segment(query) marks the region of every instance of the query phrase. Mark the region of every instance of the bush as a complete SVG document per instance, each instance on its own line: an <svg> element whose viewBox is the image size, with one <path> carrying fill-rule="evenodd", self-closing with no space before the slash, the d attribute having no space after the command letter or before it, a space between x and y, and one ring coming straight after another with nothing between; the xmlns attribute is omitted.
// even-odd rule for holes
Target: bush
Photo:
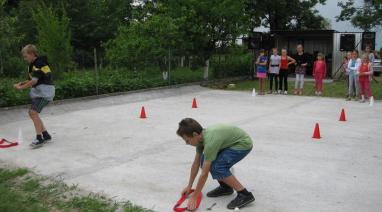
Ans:
<svg viewBox="0 0 382 212"><path fill-rule="evenodd" d="M211 60L212 73L214 78L221 78L241 76L249 75L250 73L251 67L252 55L245 50L244 50L240 48L233 48L229 54L222 55L218 56L214 56Z"/></svg>
<svg viewBox="0 0 382 212"><path fill-rule="evenodd" d="M103 94L136 90L161 86L171 85L198 81L203 80L203 71L200 69L193 71L186 68L173 69L170 74L170 82L167 80L163 80L161 72L154 68L149 68L146 70L138 72L134 72L127 70L100 70L99 72L98 81L94 71L78 71L62 73L59 79L55 81L56 91L55 101L64 99L97 95L97 85L98 87L98 94ZM0 107L21 105L29 103L28 90L18 91L13 88L13 84L21 81L21 79L9 78L0 79Z"/></svg>

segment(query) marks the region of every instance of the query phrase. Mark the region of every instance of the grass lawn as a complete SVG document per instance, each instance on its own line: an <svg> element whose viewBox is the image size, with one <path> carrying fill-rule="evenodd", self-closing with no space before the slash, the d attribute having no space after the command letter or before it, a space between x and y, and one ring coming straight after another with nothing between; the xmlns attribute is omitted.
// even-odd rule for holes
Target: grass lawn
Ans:
<svg viewBox="0 0 382 212"><path fill-rule="evenodd" d="M345 98L346 94L347 94L346 81L342 80L343 81L337 81L330 83L324 83L324 91L323 96L326 97ZM247 80L245 81L236 82L234 88L228 88L227 84L223 85L213 86L216 88L220 88L230 90L247 91L251 91L254 87L257 91L259 87L258 85L258 81ZM377 83L374 81L371 85L371 89L375 99L382 100L382 77L376 77ZM309 82L305 81L304 86L304 95L309 96L314 96L315 94L314 86L314 82ZM289 94L293 94L294 82L288 81L289 90ZM267 90L269 85L269 81L267 81Z"/></svg>
<svg viewBox="0 0 382 212"><path fill-rule="evenodd" d="M59 211L97 211L101 212L105 211L109 212L113 212L117 210L127 212L135 212L148 211L136 206L129 203L118 203L99 194L91 194L83 192L76 188L76 186L68 186L62 182L45 179L33 173L26 169L16 169L0 168L0 211L8 212L30 212Z"/></svg>

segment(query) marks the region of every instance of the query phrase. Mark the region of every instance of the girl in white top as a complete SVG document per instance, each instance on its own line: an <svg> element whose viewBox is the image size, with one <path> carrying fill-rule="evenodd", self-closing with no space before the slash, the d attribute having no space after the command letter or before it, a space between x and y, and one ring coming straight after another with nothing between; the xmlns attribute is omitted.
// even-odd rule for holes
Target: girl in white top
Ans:
<svg viewBox="0 0 382 212"><path fill-rule="evenodd" d="M354 99L357 101L358 101L359 93L359 82L357 73L358 73L360 66L362 62L360 58L358 56L358 51L356 50L355 49L352 53L352 58L349 60L347 69L346 69L349 79L348 95L348 99L346 100L350 101L353 94L353 86L355 87L355 91L356 90Z"/></svg>
<svg viewBox="0 0 382 212"><path fill-rule="evenodd" d="M267 93L271 94L272 92L276 94L278 93L280 94L281 92L281 88L280 91L278 87L279 83L278 82L279 78L280 64L281 60L281 56L278 55L278 50L277 48L273 48L272 51L273 53L270 58L269 67L269 77L270 81L269 88L269 92ZM275 89L273 92L273 82L275 82Z"/></svg>

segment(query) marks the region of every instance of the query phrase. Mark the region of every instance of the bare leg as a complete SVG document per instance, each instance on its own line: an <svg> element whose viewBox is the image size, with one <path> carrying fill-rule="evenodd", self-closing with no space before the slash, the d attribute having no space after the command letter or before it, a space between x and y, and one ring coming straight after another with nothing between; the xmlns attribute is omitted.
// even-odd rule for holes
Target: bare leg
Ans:
<svg viewBox="0 0 382 212"><path fill-rule="evenodd" d="M33 122L35 127L36 135L41 135L42 133L45 129L45 128L42 121L39 116L39 115L36 111L32 110L29 110L29 115Z"/></svg>
<svg viewBox="0 0 382 212"><path fill-rule="evenodd" d="M221 181L228 185L236 191L242 191L244 188L241 184L236 178L236 177L232 175L228 177L221 180L219 181Z"/></svg>

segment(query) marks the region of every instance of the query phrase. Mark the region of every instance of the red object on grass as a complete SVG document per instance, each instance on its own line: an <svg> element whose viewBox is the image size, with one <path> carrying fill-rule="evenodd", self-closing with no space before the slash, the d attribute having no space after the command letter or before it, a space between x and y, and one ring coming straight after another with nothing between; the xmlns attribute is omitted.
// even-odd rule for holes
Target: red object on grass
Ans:
<svg viewBox="0 0 382 212"><path fill-rule="evenodd" d="M1 138L0 141L0 148L7 148L15 146L19 145L18 144L18 142L11 142L5 139Z"/></svg>
<svg viewBox="0 0 382 212"><path fill-rule="evenodd" d="M345 122L346 120L345 111L346 110L342 109L339 121L341 121Z"/></svg>
<svg viewBox="0 0 382 212"><path fill-rule="evenodd" d="M146 107L142 106L140 116L141 119L143 119L147 118L145 110L145 108Z"/></svg>
<svg viewBox="0 0 382 212"><path fill-rule="evenodd" d="M196 98L194 98L192 104L192 108L197 108L197 103Z"/></svg>
<svg viewBox="0 0 382 212"><path fill-rule="evenodd" d="M184 207L180 208L180 207L182 204L187 198L189 194L188 195L184 195L178 200L173 209L174 212L182 212L187 211L187 207ZM196 204L196 209L199 208L200 203L201 203L202 198L202 194L201 192L198 196ZM192 189L190 194L194 192L196 190Z"/></svg>
<svg viewBox="0 0 382 212"><path fill-rule="evenodd" d="M314 131L313 136L312 138L316 139L320 139L321 138L320 133L319 125L320 124L316 123Z"/></svg>

